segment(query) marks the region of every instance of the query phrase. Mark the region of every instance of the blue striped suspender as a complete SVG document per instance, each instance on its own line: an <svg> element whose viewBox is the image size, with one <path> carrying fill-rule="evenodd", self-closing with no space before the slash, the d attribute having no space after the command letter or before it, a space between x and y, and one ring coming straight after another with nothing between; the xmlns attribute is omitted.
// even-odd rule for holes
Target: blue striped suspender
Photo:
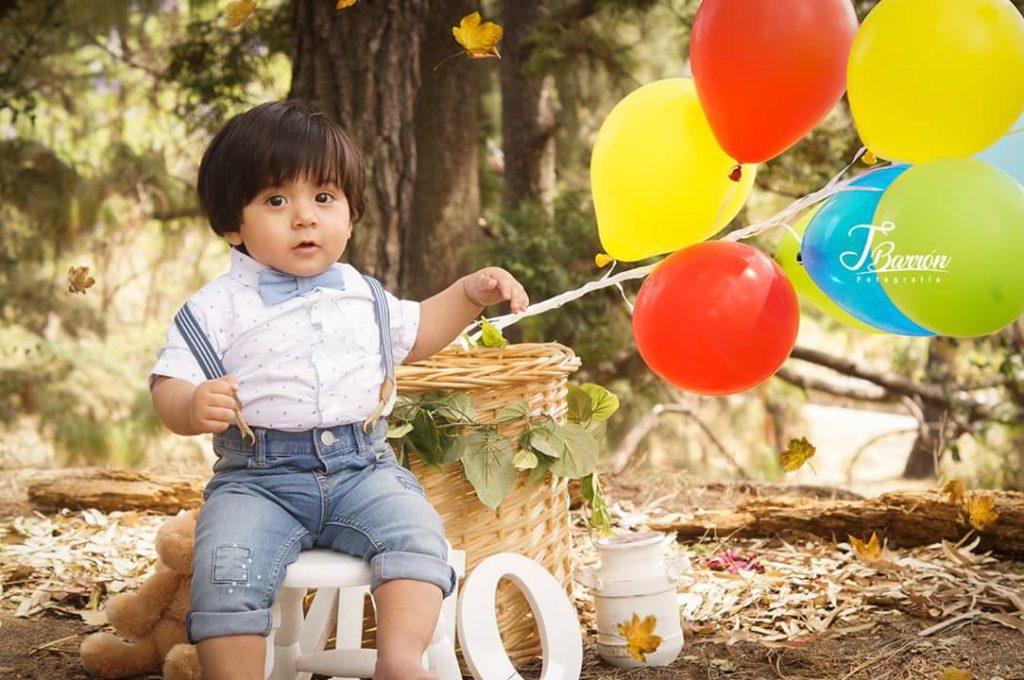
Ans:
<svg viewBox="0 0 1024 680"><path fill-rule="evenodd" d="M375 316L379 332L380 349L385 377L380 390L380 401L374 412L363 424L364 431L369 432L386 406L395 388L395 371L390 338L390 316L386 298L382 287L376 279L364 274L363 276L369 286L373 299ZM175 324L208 380L212 380L225 376L227 372L221 359L213 348L208 338L199 325L194 315L186 302L177 313L174 319Z"/></svg>
<svg viewBox="0 0 1024 680"><path fill-rule="evenodd" d="M363 423L364 432L370 431L387 405L395 389L395 371L390 338L390 319L389 310L383 288L377 280L367 275L363 275L370 288L374 303L374 308L380 339L380 350L383 364L384 376L380 389L380 400L373 413Z"/></svg>
<svg viewBox="0 0 1024 680"><path fill-rule="evenodd" d="M177 327L199 364L207 380L214 380L228 374L220 358L213 348L208 338L199 325L194 315L186 302L177 313L174 320Z"/></svg>

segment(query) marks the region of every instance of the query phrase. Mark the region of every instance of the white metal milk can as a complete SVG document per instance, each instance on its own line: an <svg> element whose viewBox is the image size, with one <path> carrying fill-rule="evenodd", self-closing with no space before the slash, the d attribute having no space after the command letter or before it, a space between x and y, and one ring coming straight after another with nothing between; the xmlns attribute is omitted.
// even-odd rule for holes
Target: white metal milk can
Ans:
<svg viewBox="0 0 1024 680"><path fill-rule="evenodd" d="M595 570L584 570L581 581L593 590L598 630L598 655L608 663L625 668L668 665L677 658L683 646L683 637L676 585L679 574L689 568L689 561L683 554L667 562L663 550L664 535L656 532L645 532L596 539L595 544L601 558L601 565Z"/></svg>

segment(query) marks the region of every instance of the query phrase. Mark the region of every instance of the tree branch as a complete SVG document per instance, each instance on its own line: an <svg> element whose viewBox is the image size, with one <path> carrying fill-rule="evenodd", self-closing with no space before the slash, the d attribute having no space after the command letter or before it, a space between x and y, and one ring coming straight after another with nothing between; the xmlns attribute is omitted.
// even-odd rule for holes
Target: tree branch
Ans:
<svg viewBox="0 0 1024 680"><path fill-rule="evenodd" d="M1014 424L1024 417L1024 408L1009 414L1009 418L1003 418L994 413L990 407L967 395L963 387L954 384L949 392L941 385L923 384L886 371L880 371L860 364L852 360L834 356L818 350L796 346L789 357L829 368L843 375L865 380L881 387L894 395L919 398L923 400L946 408L950 410L965 409L969 420L986 420L1007 424Z"/></svg>
<svg viewBox="0 0 1024 680"><path fill-rule="evenodd" d="M873 385L869 387L843 386L823 379L803 375L783 365L774 376L788 383L804 390L815 390L836 396L862 401L873 401L877 402L890 401L895 397L886 390Z"/></svg>

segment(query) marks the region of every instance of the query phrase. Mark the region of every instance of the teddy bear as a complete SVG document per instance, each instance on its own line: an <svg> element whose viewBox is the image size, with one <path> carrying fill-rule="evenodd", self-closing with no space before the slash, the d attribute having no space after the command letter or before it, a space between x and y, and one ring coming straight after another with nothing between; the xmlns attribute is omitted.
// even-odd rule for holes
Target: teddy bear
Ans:
<svg viewBox="0 0 1024 680"><path fill-rule="evenodd" d="M83 665L91 674L104 678L121 678L157 671L161 666L165 680L201 680L201 671L195 647L187 642L184 620L189 607L189 591L191 580L194 533L198 510L184 511L162 524L156 535L156 550L158 557L154 573L141 585L137 592L118 594L109 600L105 609L108 621L125 640L106 632L95 633L83 641L80 650Z"/></svg>

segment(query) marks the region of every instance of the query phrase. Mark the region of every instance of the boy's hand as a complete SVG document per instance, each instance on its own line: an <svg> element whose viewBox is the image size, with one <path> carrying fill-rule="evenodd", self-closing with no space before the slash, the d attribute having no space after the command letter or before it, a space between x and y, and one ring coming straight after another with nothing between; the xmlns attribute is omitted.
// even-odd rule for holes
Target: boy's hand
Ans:
<svg viewBox="0 0 1024 680"><path fill-rule="evenodd" d="M523 286L507 271L498 267L486 267L463 278L463 288L466 296L470 302L480 307L484 307L509 300L512 313L517 313L526 309L529 304L529 299Z"/></svg>
<svg viewBox="0 0 1024 680"><path fill-rule="evenodd" d="M205 381L199 384L193 392L190 416L193 429L200 433L212 433L223 432L235 422L235 412L236 406L235 395L238 389L238 383L235 376L230 374L218 379Z"/></svg>

